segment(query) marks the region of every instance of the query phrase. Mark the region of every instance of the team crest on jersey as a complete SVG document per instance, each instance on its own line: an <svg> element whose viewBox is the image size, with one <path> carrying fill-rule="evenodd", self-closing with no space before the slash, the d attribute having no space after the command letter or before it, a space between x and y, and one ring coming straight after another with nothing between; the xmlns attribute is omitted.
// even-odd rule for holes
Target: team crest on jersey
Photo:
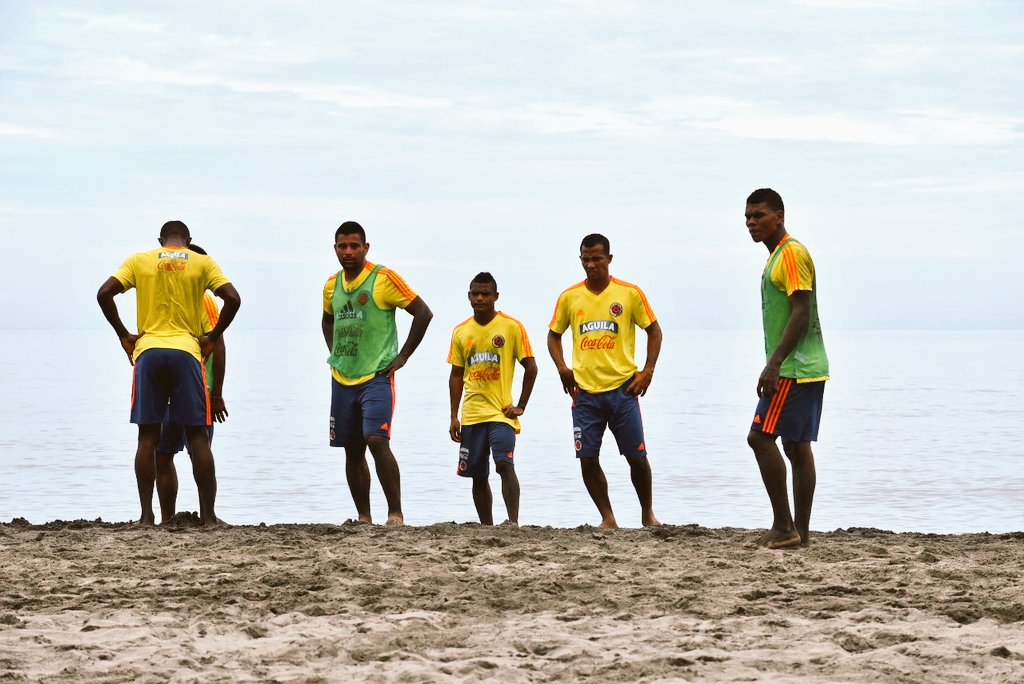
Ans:
<svg viewBox="0 0 1024 684"><path fill-rule="evenodd" d="M365 290L360 292L357 297L357 300L360 305L365 305L369 299L369 295Z"/></svg>
<svg viewBox="0 0 1024 684"><path fill-rule="evenodd" d="M612 316L616 317L620 316L623 312L623 308L621 304L617 302L615 302L610 305L609 310Z"/></svg>
<svg viewBox="0 0 1024 684"><path fill-rule="evenodd" d="M492 343L495 348L500 348L504 346L506 341L503 335L497 334L492 339Z"/></svg>

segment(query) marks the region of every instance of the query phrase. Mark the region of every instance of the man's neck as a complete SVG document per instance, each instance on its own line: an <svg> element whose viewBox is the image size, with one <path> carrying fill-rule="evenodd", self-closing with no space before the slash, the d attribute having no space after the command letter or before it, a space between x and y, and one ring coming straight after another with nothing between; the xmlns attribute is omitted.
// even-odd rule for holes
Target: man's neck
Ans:
<svg viewBox="0 0 1024 684"><path fill-rule="evenodd" d="M365 262L356 268L351 271L343 266L343 270L344 278L347 282L351 282L357 279L362 273L365 269Z"/></svg>
<svg viewBox="0 0 1024 684"><path fill-rule="evenodd" d="M787 234L785 227L780 227L778 231L770 238L764 241L764 243L770 254L772 253L783 240Z"/></svg>
<svg viewBox="0 0 1024 684"><path fill-rule="evenodd" d="M612 277L609 275L597 281L593 281L589 277L586 281L586 286L588 290L595 294L600 294L609 286Z"/></svg>
<svg viewBox="0 0 1024 684"><path fill-rule="evenodd" d="M490 323L497 315L497 311L493 309L488 312L474 312L474 320L480 325L484 326Z"/></svg>

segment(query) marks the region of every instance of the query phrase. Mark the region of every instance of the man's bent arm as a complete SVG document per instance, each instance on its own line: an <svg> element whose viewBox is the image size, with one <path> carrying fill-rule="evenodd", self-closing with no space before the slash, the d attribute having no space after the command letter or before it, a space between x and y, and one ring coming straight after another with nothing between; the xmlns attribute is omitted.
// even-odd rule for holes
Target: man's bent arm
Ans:
<svg viewBox="0 0 1024 684"><path fill-rule="evenodd" d="M534 357L526 357L521 360L521 364L524 369L524 374L520 398L516 406L521 410L525 410L532 393L538 372L538 368Z"/></svg>
<svg viewBox="0 0 1024 684"><path fill-rule="evenodd" d="M405 309L413 318L407 338L401 350L392 362L378 374L392 377L394 373L405 365L409 358L419 345L424 336L433 314L421 297L417 296Z"/></svg>
<svg viewBox="0 0 1024 684"><path fill-rule="evenodd" d="M516 405L509 405L502 407L502 412L505 417L510 419L514 419L523 414L531 395L537 374L537 366L534 357L526 357L520 360L525 372L523 379L523 384L519 401Z"/></svg>
<svg viewBox="0 0 1024 684"><path fill-rule="evenodd" d="M421 297L417 296L405 309L413 318L407 338L398 355L408 360L420 344L433 316L432 312Z"/></svg>
<svg viewBox="0 0 1024 684"><path fill-rule="evenodd" d="M241 304L241 299L239 294L231 283L226 283L213 292L213 293L224 301L224 305L219 317L218 321L211 332L207 335L211 342L216 342L223 334L233 320L239 309Z"/></svg>
<svg viewBox="0 0 1024 684"><path fill-rule="evenodd" d="M658 322L654 320L645 330L647 337L647 348L645 366L635 376L627 391L633 394L644 396L653 378L653 374L661 349L663 338L663 333Z"/></svg>
<svg viewBox="0 0 1024 684"><path fill-rule="evenodd" d="M119 280L111 276L102 284L97 294L97 301L106 319L120 339L126 337L130 334L120 318L114 299L116 295L121 294L125 291L123 286Z"/></svg>
<svg viewBox="0 0 1024 684"><path fill-rule="evenodd" d="M97 294L97 301L106 319L117 335L123 349L127 355L130 363L134 366L134 352L138 335L134 335L129 332L121 320L114 300L115 296L124 292L124 287L119 280L111 276L101 286Z"/></svg>
<svg viewBox="0 0 1024 684"><path fill-rule="evenodd" d="M810 320L810 312L811 290L796 290L789 297L791 311L778 344L768 361L759 378L757 389L759 397L774 393L778 383L780 369L783 362L795 348L806 331Z"/></svg>
<svg viewBox="0 0 1024 684"><path fill-rule="evenodd" d="M547 337L547 345L549 353L555 365L563 386L563 391L571 396L575 396L577 387L573 372L565 363L562 345L562 335L549 329Z"/></svg>

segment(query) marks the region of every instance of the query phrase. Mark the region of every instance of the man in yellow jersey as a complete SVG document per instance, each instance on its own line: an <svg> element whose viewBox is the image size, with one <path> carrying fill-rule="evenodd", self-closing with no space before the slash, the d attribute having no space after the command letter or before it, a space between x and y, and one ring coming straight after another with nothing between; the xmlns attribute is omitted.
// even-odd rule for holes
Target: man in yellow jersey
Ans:
<svg viewBox="0 0 1024 684"><path fill-rule="evenodd" d="M161 511L161 523L167 523L175 514L178 489L177 473L174 463L174 456L183 449L187 450L191 459L191 446L185 438L184 426L172 420L169 410L161 427L161 434L156 449L156 489ZM214 421L223 423L228 415L223 395L223 385L226 362L226 345L222 336L217 342L212 354L204 359L204 380L209 394L212 420L208 428L208 433L211 446L214 433ZM219 309L213 296L208 291L203 294L203 335L208 334L215 327L219 317ZM194 243L189 243L188 250L207 256L206 250Z"/></svg>
<svg viewBox="0 0 1024 684"><path fill-rule="evenodd" d="M608 272L612 257L608 239L598 233L582 238L580 258L587 279L561 292L549 328L548 349L557 369L565 392L573 398L574 443L585 485L602 518L600 528L614 528L618 526L610 503L606 478L598 460L605 427L610 427L620 453L626 457L641 507L641 521L644 526L659 525L652 508L652 477L647 455L638 397L643 396L650 385L662 342L662 332L646 296L637 286L611 277ZM647 333L647 354L644 368L638 371L634 360L635 326ZM571 326L573 339L572 369L565 364L561 336Z"/></svg>
<svg viewBox="0 0 1024 684"><path fill-rule="evenodd" d="M186 436L192 448L194 476L199 490L200 518L203 525L215 525L216 475L207 429L210 422L210 403L203 378L202 357L211 354L240 307L240 296L213 259L187 250L191 238L187 226L178 220L163 224L159 238L160 248L131 255L99 289L96 299L134 367L131 421L139 426L135 468L142 512L140 522L151 525L155 522L152 499L155 476L155 448L160 437L160 428L169 408L172 419L185 426ZM119 317L114 297L133 287L137 289L137 334L130 334ZM203 295L208 288L224 301L224 308L216 325L207 335L203 333Z"/></svg>
<svg viewBox="0 0 1024 684"><path fill-rule="evenodd" d="M391 427L394 408L394 373L404 366L421 341L432 317L429 307L394 271L366 261L369 246L363 227L355 221L346 221L336 231L334 249L342 269L327 280L323 292L322 332L330 353L328 361L332 369L332 395L330 425L330 446L345 448L346 476L360 522L372 523L370 507L370 478L365 452L369 448L388 506L387 525L403 525L399 467L390 447ZM395 308L405 309L413 318L406 341L399 351L395 318Z"/></svg>
<svg viewBox="0 0 1024 684"><path fill-rule="evenodd" d="M452 440L460 444L457 475L473 479L473 499L482 525L493 525L491 492L488 481L490 453L502 482L502 493L510 523L518 525L520 487L513 461L516 434L520 431L519 418L524 412L532 392L537 373L537 367L525 328L519 321L495 309L495 303L499 295L493 275L482 271L471 280L468 296L474 315L454 328L448 358L452 366L449 381L451 413L449 433ZM525 368L519 401L513 406L511 393L516 360ZM464 388L466 394L460 423L458 411Z"/></svg>
<svg viewBox="0 0 1024 684"><path fill-rule="evenodd" d="M748 443L754 452L773 511L773 525L757 542L772 549L793 547L808 543L810 518L816 479L811 442L816 441L822 409L824 385L829 376L829 367L817 311L815 269L807 249L788 234L784 224L784 205L781 196L775 190L764 188L755 191L747 198L745 210L746 225L752 239L765 245L770 255L761 278L762 313L765 342L766 364L756 383L759 400L748 436ZM775 442L782 436L783 449L792 467L795 519L790 510L787 487L787 468Z"/></svg>

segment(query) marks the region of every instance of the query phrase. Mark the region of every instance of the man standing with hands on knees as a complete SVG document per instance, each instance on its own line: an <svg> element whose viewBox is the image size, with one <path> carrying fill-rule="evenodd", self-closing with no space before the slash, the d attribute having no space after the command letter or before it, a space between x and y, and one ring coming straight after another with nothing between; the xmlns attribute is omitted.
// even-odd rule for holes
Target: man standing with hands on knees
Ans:
<svg viewBox="0 0 1024 684"><path fill-rule="evenodd" d="M449 381L451 413L449 434L452 440L461 444L457 475L473 479L473 499L482 525L493 525L492 496L488 481L489 471L488 455L492 456L502 483L502 493L510 523L518 525L519 499L520 491L513 460L515 436L520 431L519 418L524 412L532 392L537 373L537 367L525 328L519 321L496 310L495 303L499 295L493 275L482 271L472 279L468 296L474 315L453 329L448 361L452 365ZM519 401L512 405L512 385L516 360L523 364L524 374ZM460 424L458 411L464 388L466 393Z"/></svg>
<svg viewBox="0 0 1024 684"><path fill-rule="evenodd" d="M808 543L810 517L817 474L810 442L816 441L822 408L824 385L829 376L829 366L817 312L815 268L807 249L788 234L784 224L784 203L778 192L765 188L756 190L747 198L745 212L746 225L752 239L765 245L770 255L760 280L766 364L757 381L757 393L760 398L748 436L748 443L754 452L773 511L773 525L756 543L771 549L789 548ZM791 514L788 497L786 464L775 444L781 435L785 454L792 466L795 518Z"/></svg>
<svg viewBox="0 0 1024 684"><path fill-rule="evenodd" d="M214 462L208 434L211 417L210 401L203 375L202 358L211 354L238 311L241 301L238 293L212 258L187 250L191 238L187 226L180 221L169 221L160 229L160 248L131 255L114 274L104 282L97 294L98 303L134 367L131 418L139 427L135 469L142 511L140 523L151 525L155 522L152 499L156 471L155 450L161 434L161 423L168 417L183 426L192 451L194 476L199 490L200 520L204 526L219 524L214 508L217 488ZM130 334L119 317L114 297L133 287L137 290L137 334ZM204 336L203 295L207 288L225 302L217 324Z"/></svg>
<svg viewBox="0 0 1024 684"><path fill-rule="evenodd" d="M644 395L650 385L662 342L662 332L646 296L637 286L611 277L609 271L612 256L608 239L598 233L583 238L580 248L580 260L587 278L562 292L558 299L547 337L548 349L557 369L565 392L573 398L572 410L575 447L585 485L602 518L600 528L618 528L609 499L607 481L599 462L599 454L605 428L610 427L618 448L629 464L632 482L640 502L642 526L660 525L652 510L652 475L648 459L638 398ZM647 333L647 354L644 368L638 371L634 360L635 330L637 326ZM561 341L562 333L572 327L572 369L566 365Z"/></svg>
<svg viewBox="0 0 1024 684"><path fill-rule="evenodd" d="M334 249L342 269L328 279L323 290L322 332L330 353L328 361L332 369L332 394L330 424L330 446L344 448L346 456L346 478L356 507L359 522L371 523L370 496L370 476L365 453L368 447L388 505L387 525L403 525L404 519L401 504L400 470L390 447L391 427L394 408L394 373L403 367L422 340L433 314L426 304L395 271L366 261L369 247L363 227L355 221L346 221L336 230ZM414 317L405 343L399 351L395 318L395 308L403 308Z"/></svg>

